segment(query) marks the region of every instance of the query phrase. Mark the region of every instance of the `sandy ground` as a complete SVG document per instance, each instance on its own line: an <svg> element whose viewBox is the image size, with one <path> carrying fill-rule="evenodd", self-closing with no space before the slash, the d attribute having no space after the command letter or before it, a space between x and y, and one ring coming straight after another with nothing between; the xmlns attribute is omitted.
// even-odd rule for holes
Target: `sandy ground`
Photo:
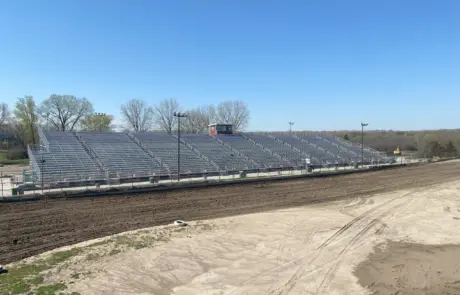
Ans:
<svg viewBox="0 0 460 295"><path fill-rule="evenodd" d="M328 203L262 213L244 215L207 221L191 222L189 226L182 228L166 226L140 230L81 244L86 247L84 252L63 267L56 268L46 274L46 283L65 282L69 290L85 294L242 294L460 294L460 234L460 180L440 185L404 190ZM87 247L95 242L94 247Z"/></svg>

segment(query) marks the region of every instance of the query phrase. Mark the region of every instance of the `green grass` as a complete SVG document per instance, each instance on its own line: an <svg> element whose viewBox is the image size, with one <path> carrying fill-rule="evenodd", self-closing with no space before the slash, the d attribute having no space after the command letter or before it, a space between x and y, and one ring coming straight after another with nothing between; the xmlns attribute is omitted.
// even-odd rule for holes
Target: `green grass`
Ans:
<svg viewBox="0 0 460 295"><path fill-rule="evenodd" d="M32 264L20 264L10 268L8 273L0 275L0 295L14 294L18 294L30 291L33 286L37 286L43 283L44 279L40 273L66 261L72 257L80 253L81 249L76 248L66 251L56 252L46 259L39 260ZM41 289L42 293L35 293L38 294L55 294L53 293L48 293L58 287L61 288L64 284L57 284L53 285L45 286L37 288L37 292Z"/></svg>
<svg viewBox="0 0 460 295"><path fill-rule="evenodd" d="M35 294L38 295L54 295L57 293L55 292L61 291L67 289L67 287L66 285L61 283L56 283L58 284L54 284L42 286L38 288L37 289Z"/></svg>
<svg viewBox="0 0 460 295"><path fill-rule="evenodd" d="M3 165L28 165L29 163L29 159L24 159L12 160L8 160L0 159L0 164Z"/></svg>
<svg viewBox="0 0 460 295"><path fill-rule="evenodd" d="M57 252L52 255L47 261L50 264L54 266L55 265L65 261L81 252L81 249L77 248L72 248L72 249L65 251Z"/></svg>
<svg viewBox="0 0 460 295"><path fill-rule="evenodd" d="M27 284L21 281L22 282L18 282L12 285L9 291L9 293L13 294L19 294L27 292L30 290L30 285ZM7 294L9 294L8 293L4 293Z"/></svg>
<svg viewBox="0 0 460 295"><path fill-rule="evenodd" d="M33 285L38 285L43 283L44 281L44 277L40 275L38 276L37 276L29 280L28 279L28 283L32 284Z"/></svg>

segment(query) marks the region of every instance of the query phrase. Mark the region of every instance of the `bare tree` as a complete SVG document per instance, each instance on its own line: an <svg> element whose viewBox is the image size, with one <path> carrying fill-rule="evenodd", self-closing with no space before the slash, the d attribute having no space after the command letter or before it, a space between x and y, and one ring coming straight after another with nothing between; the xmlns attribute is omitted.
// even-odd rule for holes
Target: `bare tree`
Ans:
<svg viewBox="0 0 460 295"><path fill-rule="evenodd" d="M121 115L126 125L125 127L130 130L133 130L137 132L143 132L147 131L152 128L153 124L153 114L152 110L145 101L137 99L132 99L127 103L121 106Z"/></svg>
<svg viewBox="0 0 460 295"><path fill-rule="evenodd" d="M53 125L57 130L66 131L73 131L81 119L93 112L93 105L85 98L77 98L71 95L59 95L53 94L41 104L39 112L44 119Z"/></svg>
<svg viewBox="0 0 460 295"><path fill-rule="evenodd" d="M15 117L15 121L11 124L13 129L12 131L18 141L22 144L25 149L28 143L37 144L39 141L37 130L39 119L37 114L35 102L32 96L26 96L20 99L19 97L16 104L14 112Z"/></svg>
<svg viewBox="0 0 460 295"><path fill-rule="evenodd" d="M250 116L250 112L246 103L242 101L236 100L234 101L226 101L219 104L217 108L217 115L218 123L232 124L234 130L244 130L247 126L249 122Z"/></svg>
<svg viewBox="0 0 460 295"><path fill-rule="evenodd" d="M180 112L180 105L175 99L171 98L170 99L166 99L157 104L153 109L154 120L159 129L167 132L171 134L176 127L177 123L177 119L174 115L174 112Z"/></svg>
<svg viewBox="0 0 460 295"><path fill-rule="evenodd" d="M202 119L201 114L199 108L195 109L193 109L186 112L187 116L184 121L183 119L181 122L181 131L185 133L200 133L203 131L202 124Z"/></svg>
<svg viewBox="0 0 460 295"><path fill-rule="evenodd" d="M206 106L193 109L187 111L188 117L184 120L180 122L183 122L181 129L186 133L203 133L207 131L208 127L211 123L215 123L216 117L215 107L212 105Z"/></svg>

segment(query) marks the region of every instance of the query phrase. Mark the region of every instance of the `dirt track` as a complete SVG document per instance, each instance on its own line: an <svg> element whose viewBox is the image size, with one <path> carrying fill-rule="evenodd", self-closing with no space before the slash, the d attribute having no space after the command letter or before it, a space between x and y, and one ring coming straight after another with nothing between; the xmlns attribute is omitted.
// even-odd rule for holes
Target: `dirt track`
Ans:
<svg viewBox="0 0 460 295"><path fill-rule="evenodd" d="M425 186L439 183L459 177L460 163L459 161L367 173L325 178L286 181L274 183L248 184L233 186L195 189L187 191L162 192L131 196L114 196L69 200L60 200L7 204L0 204L0 263L5 264L58 247L129 230L168 223L176 219L197 220L262 211L308 204L314 202L335 200L399 189Z"/></svg>

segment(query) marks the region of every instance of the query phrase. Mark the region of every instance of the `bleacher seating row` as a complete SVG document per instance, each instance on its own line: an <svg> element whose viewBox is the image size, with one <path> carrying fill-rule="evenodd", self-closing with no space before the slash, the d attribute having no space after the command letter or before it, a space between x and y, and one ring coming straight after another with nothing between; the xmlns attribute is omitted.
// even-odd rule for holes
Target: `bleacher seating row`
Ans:
<svg viewBox="0 0 460 295"><path fill-rule="evenodd" d="M313 165L347 165L361 161L361 146L342 140L330 135L304 134L291 135L287 134L265 134L249 133L211 136L204 134L182 134L179 146L176 135L161 133L131 133L83 132L77 133L40 131L41 147L29 147L31 167L36 180L42 180L47 183L64 182L76 182L86 180L102 180L115 177L120 179L127 178L176 175L178 171L178 150L180 145L180 174L228 173L234 171L261 169L298 169L306 166L306 158ZM364 147L364 162L387 162L388 158L374 150Z"/></svg>

